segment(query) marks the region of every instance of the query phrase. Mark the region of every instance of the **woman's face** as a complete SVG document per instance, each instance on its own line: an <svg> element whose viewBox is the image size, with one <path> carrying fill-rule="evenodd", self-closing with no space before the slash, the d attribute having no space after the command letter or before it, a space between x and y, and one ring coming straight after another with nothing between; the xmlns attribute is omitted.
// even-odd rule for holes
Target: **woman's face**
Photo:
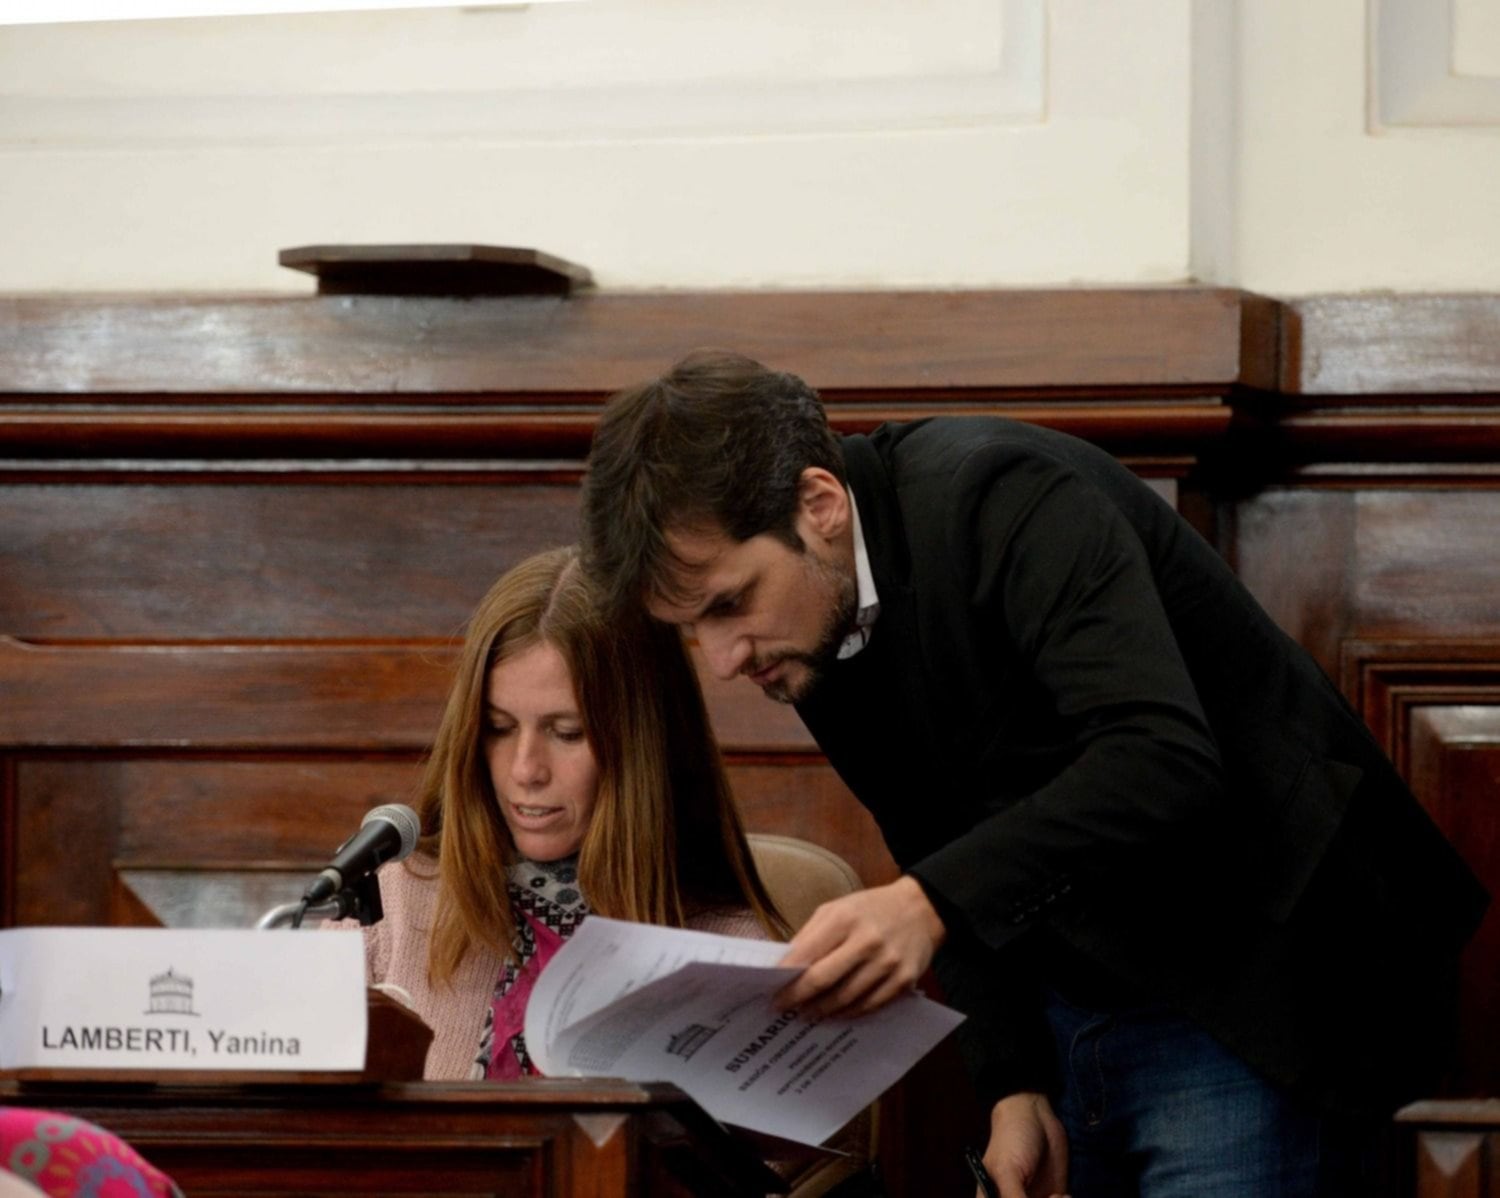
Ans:
<svg viewBox="0 0 1500 1198"><path fill-rule="evenodd" d="M551 861L571 855L579 850L596 802L600 774L585 732L568 667L556 648L543 641L501 661L490 670L486 685L484 754L503 817L519 853L536 861Z"/></svg>

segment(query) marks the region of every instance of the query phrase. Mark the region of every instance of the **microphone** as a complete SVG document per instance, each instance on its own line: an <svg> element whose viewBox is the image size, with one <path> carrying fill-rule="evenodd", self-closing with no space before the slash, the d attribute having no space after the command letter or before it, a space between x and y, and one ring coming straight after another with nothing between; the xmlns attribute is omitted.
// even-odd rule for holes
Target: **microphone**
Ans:
<svg viewBox="0 0 1500 1198"><path fill-rule="evenodd" d="M359 830L338 848L330 864L310 884L303 896L303 902L312 905L332 898L360 876L370 873L386 862L403 860L414 850L420 834L420 824L415 812L405 804L385 804L372 809L364 816Z"/></svg>

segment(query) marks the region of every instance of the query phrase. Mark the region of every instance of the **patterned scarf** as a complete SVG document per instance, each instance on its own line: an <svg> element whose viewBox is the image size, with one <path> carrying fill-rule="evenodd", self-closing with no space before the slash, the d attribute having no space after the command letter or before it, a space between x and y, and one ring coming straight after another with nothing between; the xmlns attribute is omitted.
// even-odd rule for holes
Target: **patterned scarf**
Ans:
<svg viewBox="0 0 1500 1198"><path fill-rule="evenodd" d="M507 885L516 932L512 945L512 958L503 965L487 1011L479 1047L469 1073L471 1079L507 1079L537 1074L527 1052L523 1035L526 1005L539 974L590 911L577 883L577 855L549 863L520 859L508 871Z"/></svg>

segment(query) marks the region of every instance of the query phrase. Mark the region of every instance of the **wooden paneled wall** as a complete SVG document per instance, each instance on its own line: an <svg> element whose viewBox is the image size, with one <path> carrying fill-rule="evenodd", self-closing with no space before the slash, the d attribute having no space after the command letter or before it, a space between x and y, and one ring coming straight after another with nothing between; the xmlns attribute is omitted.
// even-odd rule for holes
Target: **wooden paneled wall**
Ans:
<svg viewBox="0 0 1500 1198"><path fill-rule="evenodd" d="M1245 401L1258 422L1253 442L1266 457L1250 491L1219 502L1221 545L1241 578L1342 687L1427 808L1495 894L1500 897L1500 351L1500 298L1482 295L1318 296L1283 306L1277 394ZM1500 1046L1492 1032L1500 1013L1500 914L1493 905L1465 959L1460 1061L1447 1089L1453 1096L1500 1096Z"/></svg>
<svg viewBox="0 0 1500 1198"><path fill-rule="evenodd" d="M370 804L408 797L445 688L445 665L470 609L496 575L532 551L574 539L578 482L599 405L614 389L662 371L680 354L703 344L740 345L825 387L836 424L847 430L934 411L1003 411L1094 437L1129 457L1170 492L1230 423L1223 397L1242 377L1248 306L1232 291L1172 289L1130 292L605 297L466 300L323 297L289 300L17 298L0 305L0 739L10 848L0 918L8 922L243 922L325 856ZM704 680L748 824L834 846L873 884L895 874L871 821L828 769L794 714L739 686ZM82 852L93 867L62 885L62 856Z"/></svg>
<svg viewBox="0 0 1500 1198"><path fill-rule="evenodd" d="M0 298L0 923L241 924L295 892L370 805L409 798L466 615L494 577L532 550L574 539L578 480L598 406L611 391L660 372L685 351L711 345L745 350L820 387L841 431L940 412L999 412L1095 439L1149 479L1214 541L1264 603L1346 689L1429 807L1497 893L1500 889L1500 365L1493 358L1500 303L1487 297L1321 298L1284 304L1223 289L1187 287L1108 291L607 296L485 299L122 297ZM871 884L895 873L872 823L829 769L794 715L741 685L704 681L748 826L813 839L842 853ZM893 1183L930 1174L933 1148L955 1138L953 1061L939 1054L890 1102L886 1159ZM1465 991L1464 1062L1452 1092L1500 1094L1500 1056L1487 1029L1500 1014L1500 921L1491 916L1472 952Z"/></svg>

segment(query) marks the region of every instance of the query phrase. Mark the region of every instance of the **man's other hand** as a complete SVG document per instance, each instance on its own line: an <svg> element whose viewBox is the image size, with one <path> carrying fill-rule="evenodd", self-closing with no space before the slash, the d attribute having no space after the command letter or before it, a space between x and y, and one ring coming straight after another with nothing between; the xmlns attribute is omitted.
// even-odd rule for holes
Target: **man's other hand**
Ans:
<svg viewBox="0 0 1500 1198"><path fill-rule="evenodd" d="M1068 1167L1068 1149L1065 1131L1044 1094L1023 1092L1011 1095L998 1102L992 1110L990 1139L983 1159L986 1170L995 1181L1001 1198L1065 1198Z"/></svg>
<svg viewBox="0 0 1500 1198"><path fill-rule="evenodd" d="M890 884L861 891L821 905L793 939L780 965L807 968L775 996L781 1009L798 1008L807 1017L856 1016L872 1012L916 985L946 935L944 925L921 887L912 877L904 876Z"/></svg>

